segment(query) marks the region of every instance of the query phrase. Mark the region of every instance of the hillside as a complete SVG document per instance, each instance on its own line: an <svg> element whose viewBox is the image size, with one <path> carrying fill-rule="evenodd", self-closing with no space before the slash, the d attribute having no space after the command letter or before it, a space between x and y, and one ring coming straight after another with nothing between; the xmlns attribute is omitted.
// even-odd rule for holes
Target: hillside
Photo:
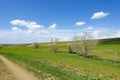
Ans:
<svg viewBox="0 0 120 80"><path fill-rule="evenodd" d="M108 39L104 39L100 40L100 43L103 44L120 44L120 38L110 38Z"/></svg>
<svg viewBox="0 0 120 80"><path fill-rule="evenodd" d="M26 44L14 45L4 45L4 47L0 49L0 54L11 60L17 64L23 67L30 72L34 74L41 80L41 79L44 80L120 80L120 75L119 77L120 71L120 45L119 43L120 39L118 38L114 39L108 39L100 40L101 44L97 45L94 50L91 51L88 58L84 58L84 57L73 54L68 53L68 44L72 43L70 42L59 42L59 51L57 52L52 52L51 49L52 45L49 43L40 43L37 51L35 50L33 45L29 44L25 45Z"/></svg>

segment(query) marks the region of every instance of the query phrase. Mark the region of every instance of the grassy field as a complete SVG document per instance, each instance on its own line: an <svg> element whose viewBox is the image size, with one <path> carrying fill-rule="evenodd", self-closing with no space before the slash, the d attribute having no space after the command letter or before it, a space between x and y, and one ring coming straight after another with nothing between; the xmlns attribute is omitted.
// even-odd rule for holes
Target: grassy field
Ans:
<svg viewBox="0 0 120 80"><path fill-rule="evenodd" d="M51 46L48 42L48 44L41 44L38 50L36 52L31 44L23 45L4 45L6 46L0 49L0 54L1 54L17 63L18 64L24 67L29 71L33 72L36 76L43 80L120 80L120 48L119 39L111 39L109 40L103 40L102 43L96 46L95 50L91 51L88 58L85 58L81 56L78 56L74 54L69 54L67 51L68 44L71 42L67 42L59 43L60 48L59 51L60 52L55 53L51 51ZM119 43L114 43L114 41L116 41Z"/></svg>

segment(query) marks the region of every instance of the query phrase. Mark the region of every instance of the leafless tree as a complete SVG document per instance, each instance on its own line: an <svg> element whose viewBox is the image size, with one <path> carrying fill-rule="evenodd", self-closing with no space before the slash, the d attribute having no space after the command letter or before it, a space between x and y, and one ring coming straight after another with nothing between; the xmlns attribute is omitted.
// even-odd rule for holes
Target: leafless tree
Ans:
<svg viewBox="0 0 120 80"><path fill-rule="evenodd" d="M94 50L94 48L96 45L98 41L98 40L93 39L92 35L88 32L84 32L84 33L78 36L74 36L73 39L74 40L72 44L72 48L73 52L74 52L79 55L81 55L85 57L87 57L89 53L93 48Z"/></svg>
<svg viewBox="0 0 120 80"><path fill-rule="evenodd" d="M59 48L58 41L60 40L57 38L56 37L54 41L52 37L51 39L51 49L53 52L57 52Z"/></svg>

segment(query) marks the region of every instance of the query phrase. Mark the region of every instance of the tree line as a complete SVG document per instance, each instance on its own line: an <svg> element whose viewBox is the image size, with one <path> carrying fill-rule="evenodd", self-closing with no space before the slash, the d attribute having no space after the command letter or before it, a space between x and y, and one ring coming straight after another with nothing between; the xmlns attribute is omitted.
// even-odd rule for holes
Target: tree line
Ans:
<svg viewBox="0 0 120 80"><path fill-rule="evenodd" d="M98 40L95 40L91 34L87 32L84 32L83 34L76 36L73 37L73 41L69 44L68 48L68 52L74 54L76 54L80 56L88 57L88 55L90 52L90 51L94 49L98 42ZM52 52L57 53L59 49L59 42L58 44L59 40L58 38L53 39L52 37L50 42L51 44L51 51L54 51ZM34 46L35 50L37 50L39 48L39 44L36 42L35 41Z"/></svg>

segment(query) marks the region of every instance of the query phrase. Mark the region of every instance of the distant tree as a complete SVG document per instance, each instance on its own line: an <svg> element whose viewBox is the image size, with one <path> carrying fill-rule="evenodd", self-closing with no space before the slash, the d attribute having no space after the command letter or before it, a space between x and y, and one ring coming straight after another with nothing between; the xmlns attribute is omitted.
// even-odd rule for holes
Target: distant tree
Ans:
<svg viewBox="0 0 120 80"><path fill-rule="evenodd" d="M0 45L0 49L2 49L4 46L5 45Z"/></svg>
<svg viewBox="0 0 120 80"><path fill-rule="evenodd" d="M88 55L93 48L94 50L94 48L96 45L98 41L98 40L93 39L92 35L88 32L85 32L79 36L74 36L73 39L74 40L71 47L73 51L74 52L79 55L81 55L85 57L88 57Z"/></svg>
<svg viewBox="0 0 120 80"><path fill-rule="evenodd" d="M54 41L52 37L51 39L51 50L54 52L58 52L59 47L58 44L59 39L57 38L56 37Z"/></svg>
<svg viewBox="0 0 120 80"><path fill-rule="evenodd" d="M37 50L38 50L39 46L38 42L34 42L34 49Z"/></svg>

